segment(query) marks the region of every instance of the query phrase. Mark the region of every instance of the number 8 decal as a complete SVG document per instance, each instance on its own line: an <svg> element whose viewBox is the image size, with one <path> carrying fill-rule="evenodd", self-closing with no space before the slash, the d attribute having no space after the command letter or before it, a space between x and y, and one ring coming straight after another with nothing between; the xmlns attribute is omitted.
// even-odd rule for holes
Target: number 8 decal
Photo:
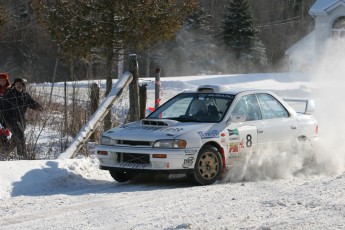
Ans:
<svg viewBox="0 0 345 230"><path fill-rule="evenodd" d="M247 143L246 141L246 145L248 148L252 146L252 136L248 134L246 137Z"/></svg>

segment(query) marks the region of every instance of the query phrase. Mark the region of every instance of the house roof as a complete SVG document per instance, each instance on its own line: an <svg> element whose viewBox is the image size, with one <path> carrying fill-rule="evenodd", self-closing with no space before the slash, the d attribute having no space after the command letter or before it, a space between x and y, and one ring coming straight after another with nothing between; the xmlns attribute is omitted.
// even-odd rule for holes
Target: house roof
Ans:
<svg viewBox="0 0 345 230"><path fill-rule="evenodd" d="M304 37L292 46L287 50L285 52L286 55L293 55L296 53L300 54L299 55L303 53L305 56L312 55L314 51L315 47L315 30L313 31Z"/></svg>
<svg viewBox="0 0 345 230"><path fill-rule="evenodd" d="M312 6L309 11L309 14L312 15L320 15L325 14L330 11L341 5L345 6L345 0L317 0Z"/></svg>

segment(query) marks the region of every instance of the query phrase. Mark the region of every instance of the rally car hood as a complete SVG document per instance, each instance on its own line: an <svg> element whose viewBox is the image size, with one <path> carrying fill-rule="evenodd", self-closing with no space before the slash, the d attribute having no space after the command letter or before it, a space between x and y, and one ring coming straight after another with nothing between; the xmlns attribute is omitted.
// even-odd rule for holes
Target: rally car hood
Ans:
<svg viewBox="0 0 345 230"><path fill-rule="evenodd" d="M102 135L110 137L113 139L134 140L149 141L153 141L159 139L164 139L177 138L182 135L187 133L192 132L197 134L200 131L206 131L211 129L216 124L212 123L188 122L181 122L173 120L159 119L146 119L139 121L125 124L119 127L108 130Z"/></svg>

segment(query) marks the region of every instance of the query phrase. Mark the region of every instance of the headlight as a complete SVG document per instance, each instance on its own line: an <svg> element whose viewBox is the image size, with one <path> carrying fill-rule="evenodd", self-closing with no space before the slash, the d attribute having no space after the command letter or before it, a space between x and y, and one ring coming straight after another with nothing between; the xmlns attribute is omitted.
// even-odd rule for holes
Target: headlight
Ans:
<svg viewBox="0 0 345 230"><path fill-rule="evenodd" d="M169 148L180 149L184 149L186 147L187 143L185 140L171 140L168 139L164 140L158 140L153 143L152 147L155 148Z"/></svg>
<svg viewBox="0 0 345 230"><path fill-rule="evenodd" d="M110 137L102 136L100 140L100 144L103 145L112 145L112 139Z"/></svg>

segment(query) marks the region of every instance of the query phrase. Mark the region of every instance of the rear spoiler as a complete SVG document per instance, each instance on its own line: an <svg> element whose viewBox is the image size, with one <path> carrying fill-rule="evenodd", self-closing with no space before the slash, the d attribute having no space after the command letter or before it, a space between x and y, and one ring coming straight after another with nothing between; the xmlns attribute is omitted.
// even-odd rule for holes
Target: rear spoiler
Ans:
<svg viewBox="0 0 345 230"><path fill-rule="evenodd" d="M311 115L315 110L315 101L312 99L307 99L289 98L283 98L283 100L296 110L296 112L300 113L307 114Z"/></svg>

